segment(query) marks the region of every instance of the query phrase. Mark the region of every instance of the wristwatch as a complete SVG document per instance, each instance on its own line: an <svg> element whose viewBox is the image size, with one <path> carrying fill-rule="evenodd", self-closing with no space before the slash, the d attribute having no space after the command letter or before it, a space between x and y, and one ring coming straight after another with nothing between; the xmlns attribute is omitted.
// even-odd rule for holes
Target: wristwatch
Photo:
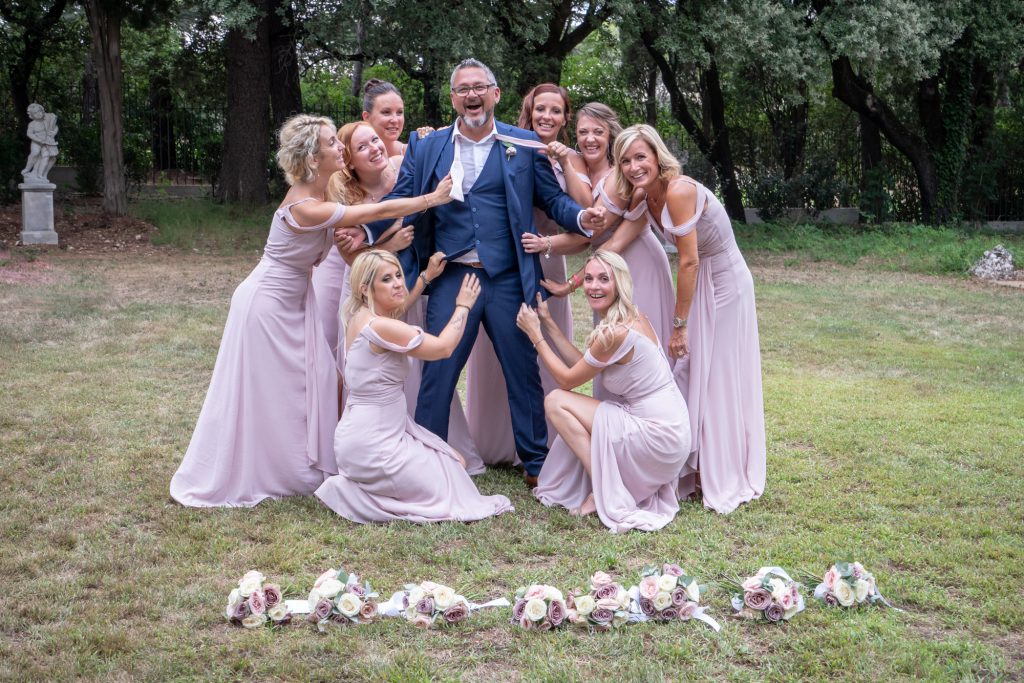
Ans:
<svg viewBox="0 0 1024 683"><path fill-rule="evenodd" d="M674 317L672 323L673 328L676 329L687 328L687 319L684 318Z"/></svg>

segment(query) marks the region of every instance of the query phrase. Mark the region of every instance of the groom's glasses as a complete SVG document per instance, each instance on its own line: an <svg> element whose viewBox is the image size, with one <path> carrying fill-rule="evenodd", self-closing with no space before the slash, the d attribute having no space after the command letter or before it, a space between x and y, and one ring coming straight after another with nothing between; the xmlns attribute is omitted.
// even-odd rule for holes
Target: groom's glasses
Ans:
<svg viewBox="0 0 1024 683"><path fill-rule="evenodd" d="M489 88L497 86L493 83L488 84L477 84L470 86L460 86L452 89L453 92L460 97L465 97L472 93L478 96L482 96L487 92Z"/></svg>

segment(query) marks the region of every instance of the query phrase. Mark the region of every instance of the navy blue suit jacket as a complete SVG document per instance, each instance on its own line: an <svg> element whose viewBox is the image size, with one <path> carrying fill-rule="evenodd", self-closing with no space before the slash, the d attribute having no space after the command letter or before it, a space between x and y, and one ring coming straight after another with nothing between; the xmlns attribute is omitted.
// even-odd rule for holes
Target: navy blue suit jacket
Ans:
<svg viewBox="0 0 1024 683"><path fill-rule="evenodd" d="M561 190L547 157L536 150L522 146L515 146L516 154L510 157L505 151L506 142L494 141L502 148L501 161L506 193L508 218L512 230L525 301L534 302L542 272L538 255L525 253L518 236L525 232L536 233L532 208L536 205L567 231L585 235L576 222L582 208ZM384 199L412 197L433 191L441 179L449 173L454 157L453 131L450 127L432 133L421 139L412 132L395 188ZM405 225L414 224L414 237L412 245L400 253L399 257L410 288L434 250L434 231L444 227L436 224L432 210L404 218ZM524 139L539 140L534 132L496 122L497 133ZM383 220L367 225L375 241L393 221Z"/></svg>

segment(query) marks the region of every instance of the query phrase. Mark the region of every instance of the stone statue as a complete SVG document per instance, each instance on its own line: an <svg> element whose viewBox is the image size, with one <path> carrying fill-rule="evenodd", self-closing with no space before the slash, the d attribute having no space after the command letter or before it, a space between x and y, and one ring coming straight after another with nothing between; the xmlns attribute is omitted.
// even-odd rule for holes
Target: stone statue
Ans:
<svg viewBox="0 0 1024 683"><path fill-rule="evenodd" d="M26 184L47 183L47 175L54 165L58 154L58 149L56 138L58 131L56 114L45 112L42 106L36 102L28 106L27 112L31 120L27 129L27 135L31 142L31 148L26 167L22 172Z"/></svg>

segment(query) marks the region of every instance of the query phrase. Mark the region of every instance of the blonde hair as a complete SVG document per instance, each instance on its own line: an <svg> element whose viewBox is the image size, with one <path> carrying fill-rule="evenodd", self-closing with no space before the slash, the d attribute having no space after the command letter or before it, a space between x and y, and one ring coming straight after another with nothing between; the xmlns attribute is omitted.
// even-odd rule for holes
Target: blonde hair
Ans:
<svg viewBox="0 0 1024 683"><path fill-rule="evenodd" d="M331 176L327 190L327 199L348 205L353 205L361 203L370 195L360 184L358 176L354 169L350 166L354 153L351 147L353 137L356 130L363 125L375 130L366 120L344 124L337 132L337 138L339 143L345 151L346 164L343 168Z"/></svg>
<svg viewBox="0 0 1024 683"><path fill-rule="evenodd" d="M616 112L608 106L602 103L596 102L591 102L582 106L576 113L575 118L576 126L578 127L580 119L585 116L596 120L606 127L609 137L608 148L606 153L610 162L613 158L612 150L618 137L622 132L623 128Z"/></svg>
<svg viewBox="0 0 1024 683"><path fill-rule="evenodd" d="M639 318L640 313L633 301L633 284L627 263L619 254L606 250L597 250L587 260L587 264L593 261L598 261L610 272L616 284L616 297L610 306L606 314L586 339L586 347L590 347L597 341L606 349L610 348L613 342L616 328Z"/></svg>
<svg viewBox="0 0 1024 683"><path fill-rule="evenodd" d="M312 182L316 177L316 172L311 163L314 156L320 152L320 135L321 127L326 126L335 131L335 126L331 118L302 114L298 114L286 120L278 134L279 146L276 156L277 164L284 174L287 183L292 186L297 182Z"/></svg>
<svg viewBox="0 0 1024 683"><path fill-rule="evenodd" d="M404 273L398 260L391 252L378 249L373 249L360 253L351 265L349 272L349 280L351 292L342 309L342 320L347 322L361 307L366 306L372 314L376 314L371 293L373 283L376 278L381 267L390 265L398 268L399 276L404 284ZM398 318L403 312L400 308L391 313L391 317ZM365 286L367 292L362 291Z"/></svg>
<svg viewBox="0 0 1024 683"><path fill-rule="evenodd" d="M615 192L621 197L631 197L633 189L633 184L621 170L622 158L627 150L636 140L643 140L651 147L657 159L659 170L659 179L667 181L679 176L681 172L681 165L668 149L659 134L652 126L645 124L635 124L625 129L616 139L613 152L613 179Z"/></svg>

